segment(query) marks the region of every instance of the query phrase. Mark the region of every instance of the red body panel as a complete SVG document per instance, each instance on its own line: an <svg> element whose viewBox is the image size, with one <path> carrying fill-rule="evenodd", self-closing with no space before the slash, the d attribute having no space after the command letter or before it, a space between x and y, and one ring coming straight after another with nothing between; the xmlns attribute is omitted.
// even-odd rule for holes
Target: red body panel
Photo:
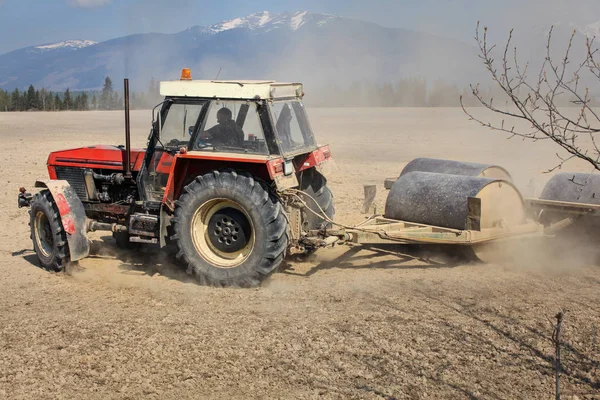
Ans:
<svg viewBox="0 0 600 400"><path fill-rule="evenodd" d="M183 187L193 180L195 177L214 170L229 168L246 171L266 181L271 180L270 171L268 167L269 163L275 160L283 160L280 158L269 158L262 156L254 157L232 154L217 154L194 152L192 153L176 154L172 162L173 165L169 177L163 201L173 209L173 201L178 198Z"/></svg>
<svg viewBox="0 0 600 400"><path fill-rule="evenodd" d="M75 167L121 171L125 170L123 164L125 153L125 149L114 146L102 145L91 146L54 152L50 154L47 163L50 176L51 179L56 179L54 168L56 166ZM138 171L141 167L145 152L145 149L132 149L130 162L133 171Z"/></svg>
<svg viewBox="0 0 600 400"><path fill-rule="evenodd" d="M277 156L270 157L235 154L216 153L195 151L178 153L174 155L164 152L155 168L157 173L169 175L163 202L171 206L173 201L179 197L182 188L197 176L213 170L228 168L246 171L266 181L272 180L277 176L283 174L283 168L284 158ZM50 154L47 162L50 179L57 179L55 167L60 166L111 170L124 172L123 162L125 154L125 149L120 147L105 145L91 146L54 152ZM294 168L298 172L315 167L331 158L330 146L321 146L315 151L295 157ZM145 149L131 149L131 166L133 172L140 171L145 154Z"/></svg>

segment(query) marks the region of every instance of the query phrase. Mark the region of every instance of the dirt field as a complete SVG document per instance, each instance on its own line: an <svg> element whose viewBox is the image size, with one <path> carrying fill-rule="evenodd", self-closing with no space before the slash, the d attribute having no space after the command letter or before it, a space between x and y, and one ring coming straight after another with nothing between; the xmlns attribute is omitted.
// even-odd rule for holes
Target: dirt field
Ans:
<svg viewBox="0 0 600 400"><path fill-rule="evenodd" d="M262 398L314 398L553 399L554 382L550 317L565 308L563 398L600 398L600 269L594 259L569 251L556 258L542 258L536 246L518 262L501 265L439 263L437 255L426 261L391 253L389 248L353 249L344 246L320 252L315 261L289 265L257 290L229 290L200 287L153 248L137 254L118 252L111 237L94 236L92 255L71 275L49 273L36 267L27 225L27 211L16 208L17 189L22 185L32 189L35 178L46 176L45 162L49 151L97 143L120 144L124 142L121 112L67 113L0 113L0 135L5 155L0 162L0 238L0 398L14 399L77 398L105 399ZM359 213L363 183L380 183L377 205L382 212L384 203L383 178L398 175L404 164L416 157L425 156L498 163L509 169L522 191L539 193L549 176L540 173L556 164L554 146L506 139L469 122L459 109L310 109L311 122L320 142L330 142L335 160L329 181L336 198L338 220L355 224L363 218ZM134 145L143 146L149 130L149 111L137 111L132 114ZM575 163L569 169L587 171L588 167Z"/></svg>

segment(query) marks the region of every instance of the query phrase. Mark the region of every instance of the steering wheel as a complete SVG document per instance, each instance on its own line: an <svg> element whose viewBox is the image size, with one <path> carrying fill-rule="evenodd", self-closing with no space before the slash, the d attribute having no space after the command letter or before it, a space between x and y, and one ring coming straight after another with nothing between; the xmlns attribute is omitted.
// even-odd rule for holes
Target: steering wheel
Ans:
<svg viewBox="0 0 600 400"><path fill-rule="evenodd" d="M210 147L213 147L213 145L210 140L210 138L202 139L201 137L197 142L197 146L195 146L199 149L202 149Z"/></svg>
<svg viewBox="0 0 600 400"><path fill-rule="evenodd" d="M188 144L188 141L181 140L177 139L173 138L175 139L171 139L166 145L166 146L171 147L179 146Z"/></svg>

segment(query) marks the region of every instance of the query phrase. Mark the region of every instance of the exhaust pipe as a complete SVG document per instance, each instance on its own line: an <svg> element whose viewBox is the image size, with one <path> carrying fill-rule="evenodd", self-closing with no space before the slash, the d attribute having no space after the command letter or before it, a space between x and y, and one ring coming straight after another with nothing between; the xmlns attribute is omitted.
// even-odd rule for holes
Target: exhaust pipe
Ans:
<svg viewBox="0 0 600 400"><path fill-rule="evenodd" d="M124 177L127 179L132 179L131 169L130 162L131 149L130 138L131 133L130 130L130 113L129 90L129 79L125 78L124 81L124 92L125 114L125 134L126 138L125 151L125 158L124 162L125 166L125 173Z"/></svg>

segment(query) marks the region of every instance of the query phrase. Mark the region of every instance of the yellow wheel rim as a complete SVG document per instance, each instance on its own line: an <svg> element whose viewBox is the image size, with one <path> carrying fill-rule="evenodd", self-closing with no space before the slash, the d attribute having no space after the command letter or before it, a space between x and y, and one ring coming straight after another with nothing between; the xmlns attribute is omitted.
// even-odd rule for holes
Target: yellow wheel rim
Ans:
<svg viewBox="0 0 600 400"><path fill-rule="evenodd" d="M217 198L206 202L199 207L194 214L190 225L191 235L196 250L203 259L212 265L219 268L233 268L238 266L244 262L251 254L255 245L255 240L254 227L251 219L245 209L239 204L229 199ZM211 232L209 227L209 223L215 214L227 209L232 209L237 211L245 217L246 221L250 228L250 234L246 243L240 250L232 252L227 252L220 249L213 242L214 238L211 238Z"/></svg>

